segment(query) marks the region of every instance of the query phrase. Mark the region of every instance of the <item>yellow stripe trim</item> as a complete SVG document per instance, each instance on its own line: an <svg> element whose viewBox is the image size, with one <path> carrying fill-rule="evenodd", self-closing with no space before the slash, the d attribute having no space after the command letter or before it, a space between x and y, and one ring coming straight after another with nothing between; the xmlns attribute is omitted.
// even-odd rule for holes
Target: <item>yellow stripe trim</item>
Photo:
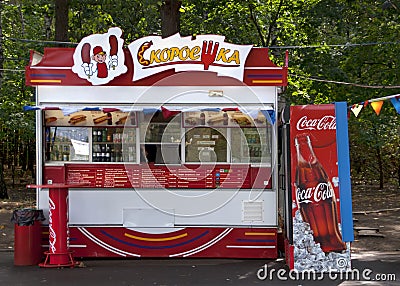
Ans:
<svg viewBox="0 0 400 286"><path fill-rule="evenodd" d="M284 81L280 80L252 80L252 83L281 83Z"/></svg>
<svg viewBox="0 0 400 286"><path fill-rule="evenodd" d="M30 80L30 82L35 83L61 83L61 80L55 79L53 80Z"/></svg>
<svg viewBox="0 0 400 286"><path fill-rule="evenodd" d="M250 236L252 235L259 236L263 235L268 236L274 236L275 234L276 233L262 232L246 232L245 235L249 235Z"/></svg>
<svg viewBox="0 0 400 286"><path fill-rule="evenodd" d="M143 241L150 241L155 242L164 241L168 241L177 239L182 238L187 236L189 234L185 233L180 235L170 237L162 238L150 238L140 237L132 235L125 233L124 235L127 237Z"/></svg>

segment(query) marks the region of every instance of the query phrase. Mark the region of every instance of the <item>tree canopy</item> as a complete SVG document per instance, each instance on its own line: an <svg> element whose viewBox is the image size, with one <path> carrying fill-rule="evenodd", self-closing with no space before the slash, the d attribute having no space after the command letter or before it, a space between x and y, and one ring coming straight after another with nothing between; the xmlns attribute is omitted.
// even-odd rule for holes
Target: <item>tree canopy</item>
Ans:
<svg viewBox="0 0 400 286"><path fill-rule="evenodd" d="M0 0L0 82L1 86L0 115L1 130L0 135L1 149L0 156L2 165L28 167L34 139L34 115L22 112L22 107L34 101L34 89L25 86L24 68L28 63L29 49L41 52L45 46L74 46L85 36L96 33L102 33L114 26L121 27L127 43L144 36L165 33L166 25L175 25L170 31L178 29L182 36L201 34L218 34L226 36L226 40L233 43L269 47L274 61L279 65L283 64L285 51L289 50L289 85L282 95L291 104L317 104L338 101L347 101L349 105L364 102L370 99L400 93L399 69L400 59L400 26L399 17L400 1L396 0L254 0L244 1L232 0L156 1L152 0L136 1L58 0L52 1ZM367 105L358 117L350 116L351 161L353 178L370 183L377 181L382 184L393 179L400 182L399 116L388 100L379 116ZM171 11L177 12L177 19L170 21Z"/></svg>

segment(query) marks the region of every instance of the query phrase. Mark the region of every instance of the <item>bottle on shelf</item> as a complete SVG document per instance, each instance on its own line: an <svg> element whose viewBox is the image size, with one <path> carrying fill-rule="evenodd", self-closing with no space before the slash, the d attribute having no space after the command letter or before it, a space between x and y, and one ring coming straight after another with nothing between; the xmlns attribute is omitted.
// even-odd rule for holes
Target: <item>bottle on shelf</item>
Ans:
<svg viewBox="0 0 400 286"><path fill-rule="evenodd" d="M107 140L107 131L108 130L104 129L100 132L102 132L102 141L100 142L106 142Z"/></svg>
<svg viewBox="0 0 400 286"><path fill-rule="evenodd" d="M63 150L62 157L62 161L69 161L70 150L69 145L64 145Z"/></svg>

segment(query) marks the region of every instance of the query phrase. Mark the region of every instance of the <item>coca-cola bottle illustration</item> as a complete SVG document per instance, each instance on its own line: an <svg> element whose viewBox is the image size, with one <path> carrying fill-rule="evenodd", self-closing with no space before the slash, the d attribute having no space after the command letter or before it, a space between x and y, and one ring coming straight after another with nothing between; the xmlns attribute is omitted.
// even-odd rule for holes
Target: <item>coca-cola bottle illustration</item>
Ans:
<svg viewBox="0 0 400 286"><path fill-rule="evenodd" d="M334 190L325 171L315 154L309 136L305 134L299 135L295 138L295 145L297 153L297 163L295 179L296 195L297 204L304 222L308 222L313 233L314 239L316 243L320 243L321 248L325 253L332 252L340 252L346 249L346 245L343 241L338 225L337 208L335 194Z"/></svg>

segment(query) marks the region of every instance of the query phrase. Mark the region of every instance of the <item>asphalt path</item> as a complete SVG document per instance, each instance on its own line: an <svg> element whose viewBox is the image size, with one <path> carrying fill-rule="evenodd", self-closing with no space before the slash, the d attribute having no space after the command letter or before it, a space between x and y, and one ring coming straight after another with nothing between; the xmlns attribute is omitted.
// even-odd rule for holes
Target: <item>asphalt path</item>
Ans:
<svg viewBox="0 0 400 286"><path fill-rule="evenodd" d="M400 285L400 252L368 252L352 255L352 273L334 273L321 275L320 273L290 273L284 264L283 259L273 260L251 259L118 259L88 259L80 260L80 266L73 268L42 268L38 266L14 266L13 251L0 251L0 285L55 285L59 286L84 285L110 285L114 286L121 285L236 285L370 285Z"/></svg>

